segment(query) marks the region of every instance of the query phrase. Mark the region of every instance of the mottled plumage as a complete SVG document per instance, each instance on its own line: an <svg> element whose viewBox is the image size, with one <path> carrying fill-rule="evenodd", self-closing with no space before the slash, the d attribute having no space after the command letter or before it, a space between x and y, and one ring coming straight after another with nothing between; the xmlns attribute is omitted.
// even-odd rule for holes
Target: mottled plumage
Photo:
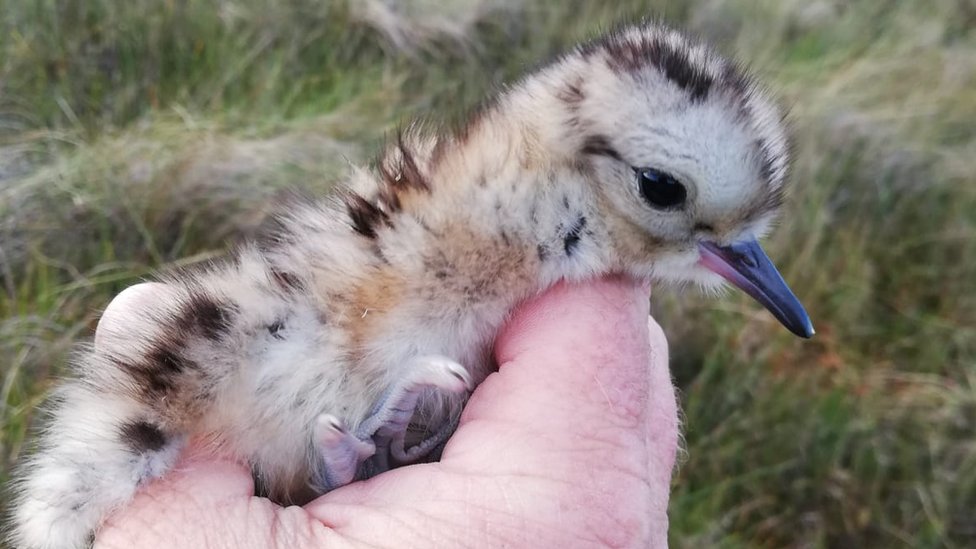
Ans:
<svg viewBox="0 0 976 549"><path fill-rule="evenodd" d="M664 26L645 24L620 30L579 47L508 88L455 132L434 132L416 124L400 134L372 169L355 169L334 196L288 201L270 235L206 269L175 274L125 291L108 308L91 347L75 359L76 378L57 389L38 452L22 466L17 495L14 541L21 548L81 548L107 513L128 500L140 484L169 470L189 437L202 436L251 464L260 486L278 502L302 502L331 487L407 461L429 457L458 416L468 388L492 372L491 343L516 304L563 279L578 280L616 271L659 280L713 284L719 280L707 258L728 256L727 264L737 266L733 245L762 236L781 203L788 161L785 132L780 113L762 90L733 63ZM686 196L677 206L648 203L648 185L663 185L661 196L674 196L675 183ZM430 443L414 453L400 451L422 441ZM715 248L706 258L702 242Z"/></svg>

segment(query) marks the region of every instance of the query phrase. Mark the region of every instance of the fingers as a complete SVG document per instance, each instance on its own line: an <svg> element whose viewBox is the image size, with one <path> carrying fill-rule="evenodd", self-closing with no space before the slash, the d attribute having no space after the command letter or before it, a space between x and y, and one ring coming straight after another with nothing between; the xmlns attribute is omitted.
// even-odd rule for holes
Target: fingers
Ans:
<svg viewBox="0 0 976 549"><path fill-rule="evenodd" d="M221 548L250 549L348 547L348 543L298 507L281 508L264 498L253 497L253 483L248 469L232 460L218 456L207 445L197 444L191 448L179 466L164 478L142 488L130 504L109 518L96 535L94 549L177 549L181 548L194 549Z"/></svg>
<svg viewBox="0 0 976 549"><path fill-rule="evenodd" d="M219 531L226 533L224 528L215 528L215 521L226 520L226 513L242 502L248 501L253 494L253 484L248 470L233 461L216 457L200 444L190 448L176 468L164 477L140 489L128 505L110 517L97 533L95 547L99 549L129 548L136 547L151 549L155 547L207 547L206 541Z"/></svg>

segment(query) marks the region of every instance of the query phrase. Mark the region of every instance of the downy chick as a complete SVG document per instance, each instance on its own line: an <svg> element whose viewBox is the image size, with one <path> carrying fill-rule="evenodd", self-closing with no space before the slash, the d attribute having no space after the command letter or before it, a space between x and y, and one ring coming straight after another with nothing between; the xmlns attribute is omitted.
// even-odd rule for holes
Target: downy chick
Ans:
<svg viewBox="0 0 976 549"><path fill-rule="evenodd" d="M429 132L417 125L401 134L372 169L355 169L335 195L292 202L269 238L244 247L223 263L130 288L110 304L98 329L94 346L75 361L76 379L63 384L54 395L51 420L41 436L39 451L22 466L15 506L14 543L22 548L71 549L85 546L101 520L147 480L165 474L189 438L203 436L250 464L262 491L278 502L303 502L330 489L399 465L430 458L452 431L467 393L492 371L491 347L495 334L517 304L562 280L580 280L618 271L656 280L716 285L724 278L756 298L793 332L806 338L814 333L808 317L757 243L782 205L788 157L783 117L764 91L734 63L663 25L644 24L619 30L574 49L500 93L456 132Z"/></svg>

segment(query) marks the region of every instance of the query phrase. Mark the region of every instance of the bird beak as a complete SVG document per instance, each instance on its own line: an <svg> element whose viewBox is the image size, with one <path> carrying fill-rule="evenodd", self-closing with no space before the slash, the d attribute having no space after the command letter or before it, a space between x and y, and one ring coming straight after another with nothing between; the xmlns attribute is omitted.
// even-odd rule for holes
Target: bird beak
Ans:
<svg viewBox="0 0 976 549"><path fill-rule="evenodd" d="M722 246L706 241L699 241L699 247L701 255L700 264L719 275L755 299L764 306L787 328L793 333L804 338L810 338L815 332L808 315L803 306L790 289L771 261L756 240Z"/></svg>

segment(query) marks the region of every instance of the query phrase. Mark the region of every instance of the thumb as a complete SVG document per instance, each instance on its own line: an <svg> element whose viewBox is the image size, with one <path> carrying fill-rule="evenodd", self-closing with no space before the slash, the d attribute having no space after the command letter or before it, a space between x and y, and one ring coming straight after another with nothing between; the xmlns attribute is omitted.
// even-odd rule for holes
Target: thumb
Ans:
<svg viewBox="0 0 976 549"><path fill-rule="evenodd" d="M467 405L459 429L443 452L444 463L485 473L538 476L543 474L569 483L590 505L616 508L622 500L653 514L652 538L667 535L666 508L678 437L677 406L667 364L667 344L659 327L652 320L648 331L648 288L628 277L615 277L579 284L564 283L521 307L495 344L500 371L483 382Z"/></svg>

